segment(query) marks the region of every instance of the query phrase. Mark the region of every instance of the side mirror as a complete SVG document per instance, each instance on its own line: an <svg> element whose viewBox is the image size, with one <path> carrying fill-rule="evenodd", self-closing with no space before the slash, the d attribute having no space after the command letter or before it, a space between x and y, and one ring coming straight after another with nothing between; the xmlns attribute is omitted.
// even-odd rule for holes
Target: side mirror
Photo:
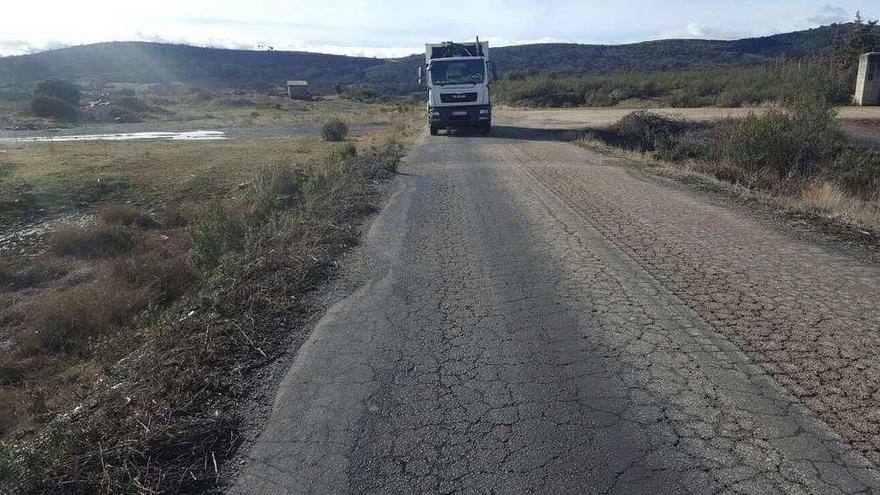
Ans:
<svg viewBox="0 0 880 495"><path fill-rule="evenodd" d="M497 70L496 65L494 61L490 61L491 79L492 82L496 82L498 79Z"/></svg>
<svg viewBox="0 0 880 495"><path fill-rule="evenodd" d="M418 83L420 87L424 87L423 81L423 77L424 71L423 66L419 66L418 69Z"/></svg>

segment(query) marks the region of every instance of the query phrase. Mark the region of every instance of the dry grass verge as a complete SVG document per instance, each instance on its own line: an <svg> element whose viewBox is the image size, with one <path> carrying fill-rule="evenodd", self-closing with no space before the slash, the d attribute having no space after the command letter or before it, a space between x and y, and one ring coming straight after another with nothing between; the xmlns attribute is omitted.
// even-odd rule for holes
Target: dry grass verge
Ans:
<svg viewBox="0 0 880 495"><path fill-rule="evenodd" d="M801 95L792 100L785 111L774 110L740 119L730 119L714 124L695 124L644 112L632 113L609 129L593 131L577 139L583 145L607 149L611 146L614 152L659 169L669 176L690 176L731 185L738 194L758 196L786 209L796 209L830 221L851 224L853 228L880 232L880 154L876 150L860 148L846 142L836 122L834 110L818 96Z"/></svg>
<svg viewBox="0 0 880 495"><path fill-rule="evenodd" d="M27 409L39 426L0 442L0 477L11 492L34 493L170 492L199 494L217 487L219 475L241 440L240 428L250 376L285 353L303 316L314 308L308 293L332 272L334 259L358 241L356 225L375 209L379 182L391 177L403 150L396 138L357 148L345 144L328 147L322 157L294 167L275 163L258 169L236 188L237 194L189 208L185 228L175 229L187 239L184 250L172 245L164 252L156 247L161 231L144 232L126 224L132 212L118 211L86 230L131 229L141 240L123 255L113 255L111 250L93 248L93 233L68 244L72 256L109 256L86 285L47 293L38 313L46 315L26 324L51 328L54 337L37 349L43 354L79 352L91 356L101 369L91 390L76 401L39 407L41 401L22 396L14 410ZM84 315L83 307L101 305L107 306ZM88 324L69 325L76 318ZM168 217L179 218L179 213L171 210Z"/></svg>

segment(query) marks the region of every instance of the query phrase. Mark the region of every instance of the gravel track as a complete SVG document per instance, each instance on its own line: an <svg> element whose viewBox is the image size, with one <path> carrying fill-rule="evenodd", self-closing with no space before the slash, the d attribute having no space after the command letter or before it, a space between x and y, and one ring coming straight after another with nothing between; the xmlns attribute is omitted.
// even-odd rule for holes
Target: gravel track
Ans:
<svg viewBox="0 0 880 495"><path fill-rule="evenodd" d="M409 156L397 191L373 225L363 249L372 271L366 284L330 309L300 351L280 388L270 419L231 491L239 493L341 493L486 492L515 493L880 493L880 477L874 463L880 460L880 355L879 268L846 254L796 239L693 192L645 179L603 156L522 128L499 127L492 137L424 136Z"/></svg>

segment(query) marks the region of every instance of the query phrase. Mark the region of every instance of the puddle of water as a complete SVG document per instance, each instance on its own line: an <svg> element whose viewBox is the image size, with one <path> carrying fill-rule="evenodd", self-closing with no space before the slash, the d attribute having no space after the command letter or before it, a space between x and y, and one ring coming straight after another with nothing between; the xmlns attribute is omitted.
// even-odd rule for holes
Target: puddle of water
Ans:
<svg viewBox="0 0 880 495"><path fill-rule="evenodd" d="M186 132L142 132L126 133L79 135L66 135L40 136L13 138L0 138L0 142L28 143L29 142L54 142L77 141L106 141L129 140L147 140L151 139L158 140L220 140L227 139L223 131L188 131Z"/></svg>

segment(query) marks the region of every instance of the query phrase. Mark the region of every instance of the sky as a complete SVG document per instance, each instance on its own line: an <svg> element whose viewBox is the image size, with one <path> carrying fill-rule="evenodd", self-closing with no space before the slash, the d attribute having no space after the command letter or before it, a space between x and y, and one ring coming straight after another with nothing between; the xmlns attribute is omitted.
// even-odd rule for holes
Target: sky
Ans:
<svg viewBox="0 0 880 495"><path fill-rule="evenodd" d="M736 39L799 30L851 19L857 10L870 19L880 18L880 2L875 1L743 0L696 1L644 0L621 1L595 0L435 0L431 2L416 0L365 1L361 0L141 0L48 0L38 1L0 0L0 56L15 55L74 45L106 41L158 41L227 48L293 50L376 57L396 57L423 51L424 43L451 40L466 40L478 36L496 46L543 42L561 42L617 44L664 38Z"/></svg>

